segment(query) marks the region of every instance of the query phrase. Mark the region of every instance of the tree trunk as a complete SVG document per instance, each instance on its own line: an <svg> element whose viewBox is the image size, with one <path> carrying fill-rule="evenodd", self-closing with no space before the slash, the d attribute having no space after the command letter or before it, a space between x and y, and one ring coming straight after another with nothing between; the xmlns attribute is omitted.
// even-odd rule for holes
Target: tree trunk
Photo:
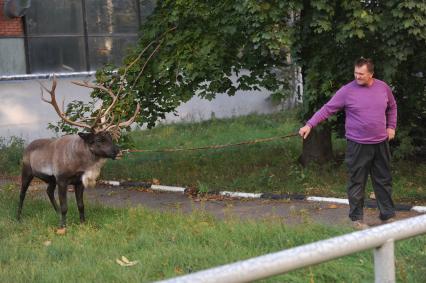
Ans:
<svg viewBox="0 0 426 283"><path fill-rule="evenodd" d="M332 160L333 160L332 148L331 137L331 131L330 127L324 125L320 127L312 129L307 139L303 140L303 149L302 154L299 158L299 162L304 166L307 166L311 162L315 162L319 164L324 164Z"/></svg>

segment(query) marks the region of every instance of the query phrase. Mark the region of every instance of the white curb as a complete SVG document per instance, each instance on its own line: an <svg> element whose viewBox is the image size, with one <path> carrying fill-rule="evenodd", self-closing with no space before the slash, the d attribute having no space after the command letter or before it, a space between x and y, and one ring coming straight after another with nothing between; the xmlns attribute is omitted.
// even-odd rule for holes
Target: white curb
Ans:
<svg viewBox="0 0 426 283"><path fill-rule="evenodd" d="M116 186L120 186L120 182L118 181L102 181L102 183L109 185Z"/></svg>
<svg viewBox="0 0 426 283"><path fill-rule="evenodd" d="M335 203L344 204L348 205L349 203L348 199L335 198L329 197L322 197L310 196L305 198L307 201L318 202L328 202ZM264 193L252 193L238 192L222 191L218 194L225 196L231 197L248 198L260 198ZM184 193L186 188L180 187L168 186L160 185L151 185L151 189L153 190L171 192L179 192ZM414 206L409 210L415 211L421 213L426 213L426 206ZM107 184L113 186L120 186L120 181L102 181L102 183Z"/></svg>
<svg viewBox="0 0 426 283"><path fill-rule="evenodd" d="M344 204L349 204L349 203L348 199L333 198L321 197L309 196L311 197L307 197L306 200L311 201L328 202Z"/></svg>
<svg viewBox="0 0 426 283"><path fill-rule="evenodd" d="M235 192L223 191L218 193L221 195L231 197L251 198L259 198L263 195L260 193L257 194L253 193Z"/></svg>
<svg viewBox="0 0 426 283"><path fill-rule="evenodd" d="M411 210L422 213L426 213L426 206L413 206L411 209Z"/></svg>
<svg viewBox="0 0 426 283"><path fill-rule="evenodd" d="M160 185L151 185L151 189L154 190L163 191L176 192L180 192L184 193L185 192L185 188L179 187L166 186Z"/></svg>

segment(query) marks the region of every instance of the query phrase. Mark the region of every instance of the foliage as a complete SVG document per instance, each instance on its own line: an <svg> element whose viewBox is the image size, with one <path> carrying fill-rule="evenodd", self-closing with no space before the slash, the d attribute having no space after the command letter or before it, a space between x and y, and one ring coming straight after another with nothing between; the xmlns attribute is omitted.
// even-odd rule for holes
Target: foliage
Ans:
<svg viewBox="0 0 426 283"><path fill-rule="evenodd" d="M290 44L288 22L291 14L280 12L289 10L288 2L276 1L269 3L259 3L255 1L246 1L242 3L233 1L160 1L153 14L145 25L137 46L118 71L118 76L125 76L128 86L125 90L129 101L123 101L123 110L133 109L131 101L140 101L142 109L138 124L146 124L150 127L154 126L157 120L164 117L166 113L174 111L176 107L196 94L202 98L213 99L218 92L234 95L237 90L247 90L265 88L272 91L281 92L285 83L283 77L277 76L275 70L286 66L285 56ZM97 81L101 83L113 82L116 75L108 68L97 72ZM237 76L236 84L231 80L231 76Z"/></svg>
<svg viewBox="0 0 426 283"><path fill-rule="evenodd" d="M422 127L426 119L426 32L426 2L411 0L337 1L315 0L234 1L230 0L220 1L168 0L158 2L155 10L144 25L138 43L116 72L114 67L108 66L97 72L97 81L118 91L124 83L123 98L115 109L116 119L128 119L132 114L138 101L142 107L141 114L137 120L138 124L153 127L158 120L195 95L212 100L218 92L234 95L236 91L265 88L273 92L272 99L287 97L289 80L278 74L288 67L289 55L301 66L304 79L304 109L301 114L301 120L306 120L330 98L338 88L353 78L353 61L361 56L374 58L376 65L376 77L384 80L392 86L399 106L399 128L407 131L408 140L401 135L395 145L411 143L412 154L424 151L426 132ZM344 115L331 119L332 126L341 133ZM110 97L96 90L92 95L107 104Z"/></svg>
<svg viewBox="0 0 426 283"><path fill-rule="evenodd" d="M70 120L75 121L81 119L85 119L90 118L90 113L93 113L95 110L95 100L88 103L81 102L83 101L74 100L68 104L65 110L65 114ZM56 133L64 132L68 134L75 134L80 130L73 126L68 124L62 120L61 120L56 123L48 123L48 129L52 130Z"/></svg>
<svg viewBox="0 0 426 283"><path fill-rule="evenodd" d="M13 136L9 138L0 137L0 170L1 174L8 175L15 175L19 174L21 160L24 149L25 143L23 139L19 137Z"/></svg>
<svg viewBox="0 0 426 283"><path fill-rule="evenodd" d="M108 66L98 71L96 77L97 82L112 88L116 94L124 81L123 97L114 109L117 119L127 119L133 112L136 102L140 103L142 108L137 123L153 127L158 120L165 117L166 113L172 112L183 102L188 101L194 94L207 99L213 99L217 93L235 94L237 90L267 89L275 93L275 97L286 97L287 81L280 70L288 66L287 57L291 41L291 33L289 24L292 14L292 3L281 1L271 1L267 3L255 1L159 1L154 13L144 25L137 47L132 50L118 71L112 66ZM92 96L103 100L106 106L110 97L99 91L93 91ZM71 105L71 112L80 111L77 105Z"/></svg>
<svg viewBox="0 0 426 283"><path fill-rule="evenodd" d="M305 106L302 116L302 120L306 120L333 95L335 91L345 83L352 79L353 61L361 56L374 58L376 65L376 76L390 84L397 100L399 113L399 128L402 134L397 136L397 144L404 145L405 150L399 150L401 156L425 151L426 132L422 127L426 119L426 51L424 47L426 43L426 3L417 1L377 1L332 1L319 0L315 1L305 1L296 25L298 29L295 44L296 57L303 69L305 82L304 102ZM331 120L334 126L344 124ZM341 123L342 115L338 119Z"/></svg>

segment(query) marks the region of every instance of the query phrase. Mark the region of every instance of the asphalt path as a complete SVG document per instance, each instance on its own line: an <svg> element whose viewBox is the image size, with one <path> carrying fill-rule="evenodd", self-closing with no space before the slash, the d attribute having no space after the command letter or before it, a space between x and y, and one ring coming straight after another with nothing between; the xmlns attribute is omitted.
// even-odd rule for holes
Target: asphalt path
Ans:
<svg viewBox="0 0 426 283"><path fill-rule="evenodd" d="M143 207L156 211L181 212L188 215L194 211L208 213L219 219L235 218L240 219L273 219L291 225L305 223L316 223L333 226L350 226L351 222L347 216L348 212L348 205L318 202L311 202L303 200L278 200L256 199L239 199L213 195L197 196L181 193L161 192L140 188L115 187L104 185L98 185L94 188L85 190L85 207L96 204L112 207ZM33 182L29 189L28 194L41 198L48 202L45 183ZM381 221L378 218L379 211L374 208L365 208L364 219L371 226L380 225ZM419 213L412 211L398 211L395 219L402 219L419 215ZM19 181L2 179L0 183L0 187L7 184L14 184L18 187ZM69 192L69 206L75 205L74 193ZM18 189L16 189L18 199Z"/></svg>

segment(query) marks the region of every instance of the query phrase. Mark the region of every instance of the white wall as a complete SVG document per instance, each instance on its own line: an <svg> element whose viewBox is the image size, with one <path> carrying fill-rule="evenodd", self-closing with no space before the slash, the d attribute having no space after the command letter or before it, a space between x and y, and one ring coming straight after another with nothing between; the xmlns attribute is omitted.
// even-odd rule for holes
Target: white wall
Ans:
<svg viewBox="0 0 426 283"><path fill-rule="evenodd" d="M40 86L36 80L23 80L19 81L0 82L0 136L5 137L12 136L18 136L23 138L27 141L43 137L52 137L55 135L52 131L47 129L48 123L58 121L58 117L54 110L51 106L40 99ZM244 115L252 113L269 113L280 110L281 106L274 106L268 98L269 96L268 92L252 91L247 92L239 92L234 96L230 97L225 94L219 94L216 99L210 101L196 97L177 108L178 116L169 113L163 123L167 123L181 121L196 121L208 119L213 115L218 118ZM88 101L90 89L75 85L70 82L73 80L82 80L87 78L62 78L58 80L58 85L56 90L58 103L62 103L62 99L65 99L65 103L75 100L79 100ZM39 80L50 89L51 84L50 80ZM49 98L46 92L44 97Z"/></svg>

